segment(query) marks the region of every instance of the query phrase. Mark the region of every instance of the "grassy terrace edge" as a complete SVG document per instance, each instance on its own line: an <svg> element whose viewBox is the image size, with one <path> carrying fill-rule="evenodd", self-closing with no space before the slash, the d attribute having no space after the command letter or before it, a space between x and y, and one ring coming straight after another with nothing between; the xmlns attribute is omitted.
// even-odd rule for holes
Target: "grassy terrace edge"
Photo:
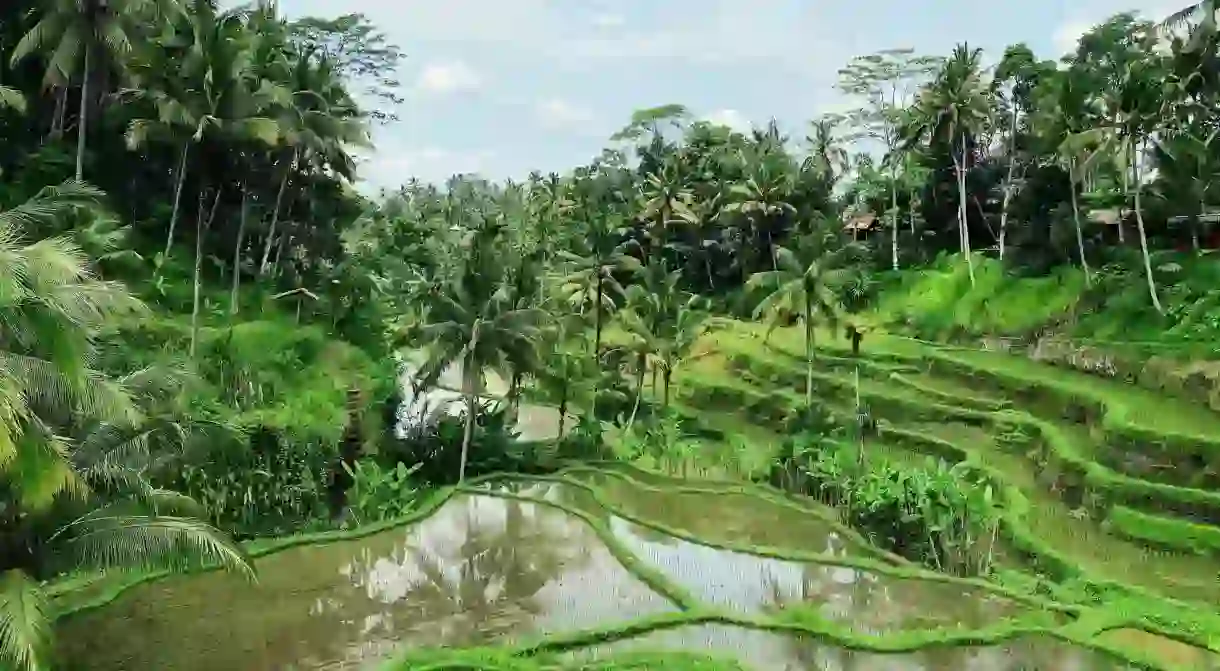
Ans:
<svg viewBox="0 0 1220 671"><path fill-rule="evenodd" d="M587 464L570 466L554 476L486 475L459 487L449 487L432 494L416 512L401 519L345 531L308 534L251 543L247 548L252 557L264 556L301 545L331 543L354 539L423 521L457 493L511 498L557 508L587 523L626 570L678 607L680 612L650 617L613 626L547 637L502 651L510 658L520 659L634 637L656 630L699 624L718 624L771 631L783 634L816 636L848 649L897 653L937 645L988 645L1027 635L1045 635L1101 652L1143 669L1170 668L1134 652L1095 640L1096 634L1115 629L1138 629L1195 646L1198 642L1152 625L1131 614L1058 603L983 580L948 576L906 563L898 563L878 550L875 557L833 557L819 554L705 541L682 530L623 511L608 500L606 494L596 486L571 476L589 472L626 480L634 486L657 492L722 493L730 491L818 515L811 503L764 485L712 480L680 480L633 465L600 466ZM976 630L912 630L876 637L854 633L847 628L815 617L781 618L744 615L707 607L636 557L616 540L606 525L589 512L560 502L496 490L489 485L502 482L549 482L582 489L606 513L687 541L719 549L777 559L848 566L902 579L950 582L979 589L1041 609ZM57 614L62 618L104 606L134 587L169 575L158 571L116 582L101 596ZM403 661L434 654L441 664L445 655L462 653L415 651L383 667L389 669L410 668ZM1066 624L1054 625L1036 621L1046 612L1057 612L1072 618ZM652 480L672 483L668 486L654 486L632 476L632 472ZM682 652L655 656L660 659L693 657ZM821 515L825 520L850 536L856 533ZM71 588L67 586L57 592L62 596Z"/></svg>

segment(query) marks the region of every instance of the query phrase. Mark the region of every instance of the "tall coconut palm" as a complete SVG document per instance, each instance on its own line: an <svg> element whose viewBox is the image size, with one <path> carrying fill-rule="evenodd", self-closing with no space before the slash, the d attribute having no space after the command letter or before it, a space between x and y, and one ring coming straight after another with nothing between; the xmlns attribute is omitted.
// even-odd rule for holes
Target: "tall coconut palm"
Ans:
<svg viewBox="0 0 1220 671"><path fill-rule="evenodd" d="M560 284L561 298L580 315L591 314L594 328L593 349L592 354L595 361L599 358L606 318L613 314L617 306L616 301L624 295L624 289L618 278L625 274L633 274L642 267L637 259L629 255L624 240L627 230L621 218L616 215L598 212L586 224L585 234L574 241L577 245L575 251L561 250L556 254L566 265Z"/></svg>
<svg viewBox="0 0 1220 671"><path fill-rule="evenodd" d="M800 315L803 322L807 372L806 387L806 403L811 406L813 401L813 374L816 346L816 329L819 321L835 328L843 311L841 296L843 290L859 272L853 264L859 258L860 248L824 224L819 230L800 239L793 249L781 247L777 250L777 269L758 273L752 276L748 284L748 289L768 292L755 309L755 317L769 317L772 329L782 315Z"/></svg>
<svg viewBox="0 0 1220 671"><path fill-rule="evenodd" d="M187 87L200 98L191 106L201 112L196 133L197 141L228 140L264 148L275 146L279 139L279 125L265 114L280 93L273 83L259 78L252 66L253 51L260 36L245 29L246 16L240 12L219 12L206 0L196 0L189 22L190 45L180 74L191 83ZM223 187L221 176L204 174L199 194L199 205L196 217L196 245L190 355L194 356L198 339L203 241L207 233L221 198ZM209 195L209 182L216 183ZM212 201L210 207L205 203L210 194ZM242 181L243 187L249 175L243 175Z"/></svg>
<svg viewBox="0 0 1220 671"><path fill-rule="evenodd" d="M466 411L458 480L464 480L467 461L486 371L508 372L511 364L534 359L526 355L540 340L541 311L532 308L522 309L513 304L506 286L510 269L504 266L500 242L501 226L495 223L485 223L471 233L464 244L465 260L456 271L421 292L422 320L416 344L422 348L427 359L416 375L415 386L422 391L433 387L446 369L455 364L461 366L462 390Z"/></svg>
<svg viewBox="0 0 1220 671"><path fill-rule="evenodd" d="M667 156L659 170L646 174L639 198L641 208L640 219L653 222L649 234L652 260L659 259L667 238L669 226L679 222L698 223L698 217L692 209L693 193L685 182L684 172L681 157Z"/></svg>
<svg viewBox="0 0 1220 671"><path fill-rule="evenodd" d="M925 141L947 148L953 162L958 191L958 221L961 250L967 263L971 284L975 282L974 270L967 218L967 198L966 179L974 159L978 137L983 131L990 115L990 98L983 77L981 62L982 51L961 43L954 50L933 81L921 91L912 114L902 132L907 147Z"/></svg>
<svg viewBox="0 0 1220 671"><path fill-rule="evenodd" d="M42 582L60 571L114 570L187 566L187 561L210 561L248 572L250 568L242 551L214 528L178 513L191 507L186 499L150 487L139 459L151 431L129 390L140 378L112 380L88 368L98 330L112 320L137 313L142 305L119 285L96 279L79 248L63 237L24 244L20 233L99 200L100 192L78 183L67 183L0 215L0 278L8 289L0 313L5 373L0 388L5 401L0 416L0 665L22 671L47 668L51 639L50 612Z"/></svg>
<svg viewBox="0 0 1220 671"><path fill-rule="evenodd" d="M347 151L348 146L369 146L368 130L356 106L343 88L341 78L333 63L318 54L307 51L296 55L287 65L289 97L275 106L275 117L282 140L276 160L279 180L269 228L265 237L259 267L259 274L266 274L290 176L295 166L306 165L320 170L328 169L349 180L354 178L354 161Z"/></svg>
<svg viewBox="0 0 1220 671"><path fill-rule="evenodd" d="M137 37L141 25L147 25L176 4L170 0L42 0L42 19L16 44L11 57L14 65L37 53L43 55L47 61L44 79L44 86L65 88L75 80L79 81L80 91L76 164L76 180L82 180L86 138L90 121L89 106L98 93L90 88L100 72L121 66L132 50L133 37Z"/></svg>
<svg viewBox="0 0 1220 671"><path fill-rule="evenodd" d="M1105 147L1093 146L1092 136L1084 134L1086 130L1099 120L1085 74L1080 68L1073 67L1047 78L1038 89L1039 103L1037 116L1034 120L1034 129L1037 139L1055 156L1068 172L1071 189L1071 202L1078 254L1087 283L1091 282L1091 274L1085 253L1079 197L1086 176L1096 159L1097 152L1105 152Z"/></svg>

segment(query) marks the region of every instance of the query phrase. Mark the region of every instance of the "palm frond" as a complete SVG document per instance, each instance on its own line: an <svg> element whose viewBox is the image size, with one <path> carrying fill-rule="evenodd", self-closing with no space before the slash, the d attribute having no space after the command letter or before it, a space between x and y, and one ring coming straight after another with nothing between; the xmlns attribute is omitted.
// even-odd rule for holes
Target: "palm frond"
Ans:
<svg viewBox="0 0 1220 671"><path fill-rule="evenodd" d="M58 532L56 545L81 568L101 570L181 570L206 566L216 566L239 573L251 579L255 577L253 566L244 549L213 526L195 519L164 515L127 515L123 504L112 504L97 509L73 521Z"/></svg>
<svg viewBox="0 0 1220 671"><path fill-rule="evenodd" d="M11 570L0 574L0 664L15 671L34 671L45 669L46 656L49 651L52 632L52 622L49 613L49 605L41 586L22 571Z"/></svg>

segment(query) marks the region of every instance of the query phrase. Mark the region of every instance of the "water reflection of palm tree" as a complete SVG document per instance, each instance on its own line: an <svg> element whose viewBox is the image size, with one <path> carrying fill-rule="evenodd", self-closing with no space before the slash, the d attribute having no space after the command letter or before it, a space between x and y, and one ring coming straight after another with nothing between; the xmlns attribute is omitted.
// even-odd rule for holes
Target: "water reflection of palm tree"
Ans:
<svg viewBox="0 0 1220 671"><path fill-rule="evenodd" d="M545 524L548 515L526 515L527 511L540 512L536 505L514 500L505 500L505 520L502 528L489 527L473 517L473 505L467 508L466 532L454 562L422 547L414 550L412 559L422 575L408 588L405 600L431 604L424 616L431 620L458 616L464 630L450 634L463 643L484 643L516 631L543 612L537 596L544 586L555 579L566 569L587 561L589 544L585 539L570 537L580 525L564 523L562 532Z"/></svg>
<svg viewBox="0 0 1220 671"><path fill-rule="evenodd" d="M801 565L800 596L787 592L773 573L768 572L763 577L766 594L764 609L773 612L796 605L815 606L819 604L837 603L844 610L829 617L842 626L847 626L860 633L876 635L882 633L871 616L884 612L891 603L874 603L880 595L882 602L889 602L879 581L871 580L869 575L852 569L808 562ZM858 654L850 650L809 637L787 636L783 640L790 659L797 664L794 669L850 671L864 662ZM851 582L842 582L834 579L833 573L837 571L854 573Z"/></svg>

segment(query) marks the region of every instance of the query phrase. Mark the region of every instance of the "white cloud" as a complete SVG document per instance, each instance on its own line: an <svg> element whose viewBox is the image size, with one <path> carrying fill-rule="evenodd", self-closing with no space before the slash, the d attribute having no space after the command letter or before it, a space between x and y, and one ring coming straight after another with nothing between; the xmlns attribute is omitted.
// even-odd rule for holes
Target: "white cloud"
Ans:
<svg viewBox="0 0 1220 671"><path fill-rule="evenodd" d="M604 29L621 27L625 24L625 20L623 16L616 14L604 13L594 16L593 21L594 25Z"/></svg>
<svg viewBox="0 0 1220 671"><path fill-rule="evenodd" d="M431 63L425 65L418 77L416 84L416 90L427 93L436 94L444 94L473 91L479 88L482 82L478 74L469 66L461 61Z"/></svg>
<svg viewBox="0 0 1220 671"><path fill-rule="evenodd" d="M552 98L538 102L535 111L544 124L551 126L580 126L586 124L593 119L592 111L584 107L569 102L559 98Z"/></svg>
<svg viewBox="0 0 1220 671"><path fill-rule="evenodd" d="M704 117L704 120L710 123L726 126L735 131L744 133L750 131L752 127L751 123L738 111L734 109L721 109L713 112Z"/></svg>
<svg viewBox="0 0 1220 671"><path fill-rule="evenodd" d="M389 147L382 147L360 167L360 175L371 187L394 189L403 184L413 177L426 182L440 183L457 173L484 173L498 154L491 150L452 150L439 147L427 147L400 149Z"/></svg>

